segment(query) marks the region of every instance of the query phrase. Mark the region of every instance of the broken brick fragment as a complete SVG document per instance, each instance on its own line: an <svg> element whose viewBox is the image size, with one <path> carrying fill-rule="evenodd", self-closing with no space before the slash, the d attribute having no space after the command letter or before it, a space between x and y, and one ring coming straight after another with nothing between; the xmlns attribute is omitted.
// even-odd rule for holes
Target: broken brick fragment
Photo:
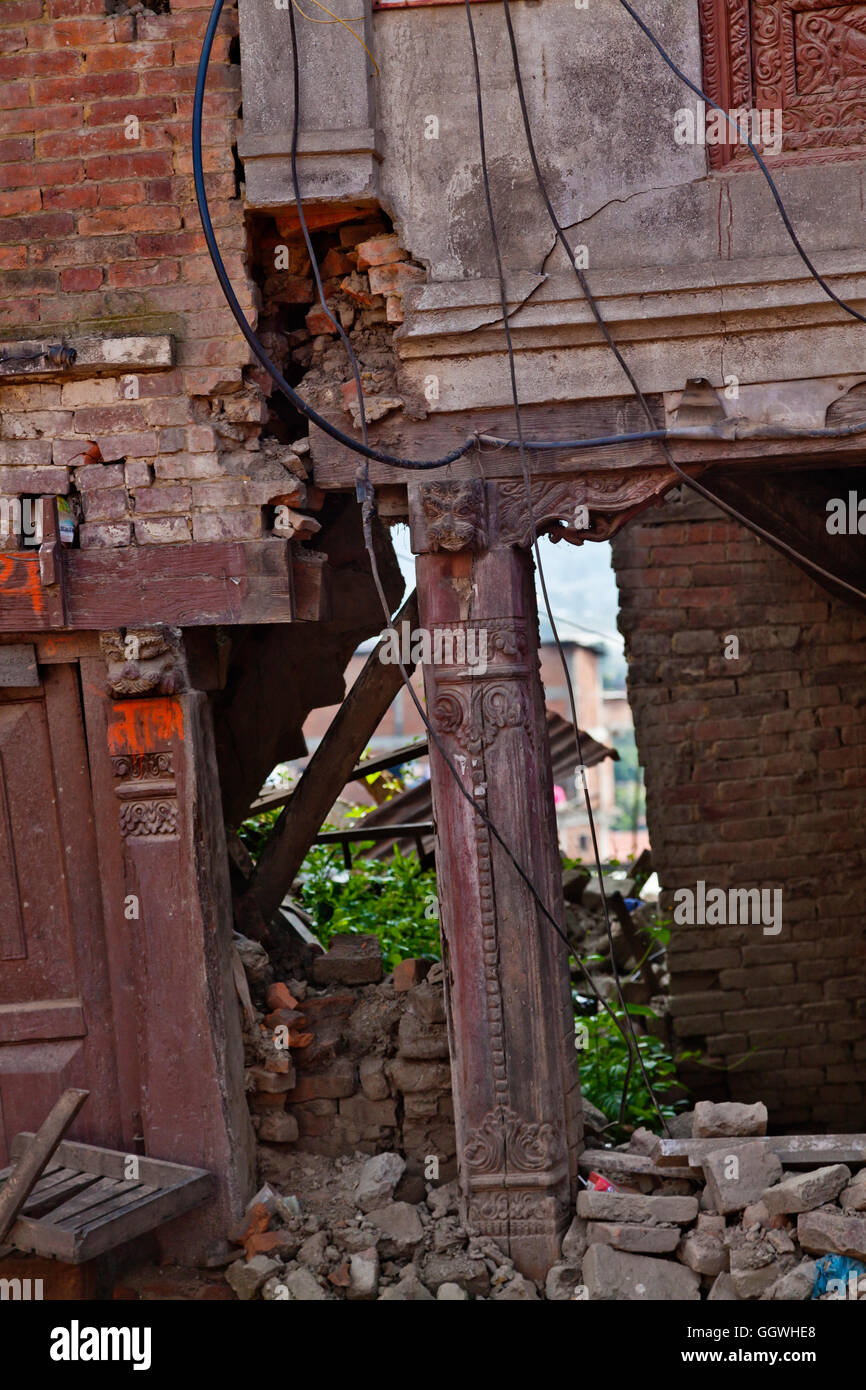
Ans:
<svg viewBox="0 0 866 1390"><path fill-rule="evenodd" d="M386 296L394 294L400 295L413 285L426 281L426 270L403 262L371 267L369 274L370 289L372 293Z"/></svg>
<svg viewBox="0 0 866 1390"><path fill-rule="evenodd" d="M298 1001L291 993L287 985L282 982L275 982L268 989L266 995L266 1002L269 1010L287 1009L292 1010L296 1009Z"/></svg>
<svg viewBox="0 0 866 1390"><path fill-rule="evenodd" d="M393 971L393 986L396 991L406 991L421 983L426 977L431 967L434 962L418 959L408 958L399 962Z"/></svg>
<svg viewBox="0 0 866 1390"><path fill-rule="evenodd" d="M305 320L308 331L314 336L327 335L336 335L337 329L333 321L319 305L314 305L307 314Z"/></svg>
<svg viewBox="0 0 866 1390"><path fill-rule="evenodd" d="M407 259L407 253L400 248L396 234L392 234L384 236L372 238L358 244L356 249L358 268L363 270L373 266L380 266Z"/></svg>
<svg viewBox="0 0 866 1390"><path fill-rule="evenodd" d="M373 308L377 301L375 294L371 293L367 277L354 272L341 281L340 288L353 302L364 308Z"/></svg>
<svg viewBox="0 0 866 1390"><path fill-rule="evenodd" d="M326 254L319 267L323 280L339 276L342 277L351 273L354 267L353 262L346 253L335 248L331 248Z"/></svg>

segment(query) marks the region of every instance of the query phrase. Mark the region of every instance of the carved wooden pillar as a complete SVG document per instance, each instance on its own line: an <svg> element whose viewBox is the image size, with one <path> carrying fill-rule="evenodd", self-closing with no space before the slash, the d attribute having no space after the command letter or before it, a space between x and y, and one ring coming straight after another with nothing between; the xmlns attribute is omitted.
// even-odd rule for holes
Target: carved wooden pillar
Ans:
<svg viewBox="0 0 866 1390"><path fill-rule="evenodd" d="M540 1278L559 1257L561 1237L573 1209L576 1166L582 1131L573 1017L565 947L495 838L458 789L440 754L431 746L431 770L438 841L438 871L461 1187L471 1227L496 1239L527 1275ZM527 550L498 541L495 530L496 489L479 482L424 485L412 491L411 508L421 625L430 633L434 661L424 670L428 710L434 728L474 802L489 817L561 925L563 909L551 771L538 660L538 636L532 561Z"/></svg>
<svg viewBox="0 0 866 1390"><path fill-rule="evenodd" d="M231 970L231 907L211 718L206 694L189 688L181 634L174 628L111 631L101 635L102 657L81 662L97 821L107 935L112 959L119 1060L130 1144L134 1151L207 1169L217 1177L216 1198L157 1232L163 1256L198 1263L220 1255L226 1247L225 1234L250 1194L253 1177L253 1139L243 1088L243 1054L238 1010Z"/></svg>

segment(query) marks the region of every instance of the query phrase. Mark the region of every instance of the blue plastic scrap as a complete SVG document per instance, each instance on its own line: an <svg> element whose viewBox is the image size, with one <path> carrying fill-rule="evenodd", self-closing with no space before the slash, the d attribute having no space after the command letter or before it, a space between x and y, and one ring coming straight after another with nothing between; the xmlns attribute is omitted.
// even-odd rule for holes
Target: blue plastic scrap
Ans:
<svg viewBox="0 0 866 1390"><path fill-rule="evenodd" d="M816 1261L815 1278L811 1299L813 1300L830 1291L830 1281L834 1281L837 1290L841 1288L847 1293L851 1274L858 1277L866 1274L866 1264L847 1256L827 1254Z"/></svg>

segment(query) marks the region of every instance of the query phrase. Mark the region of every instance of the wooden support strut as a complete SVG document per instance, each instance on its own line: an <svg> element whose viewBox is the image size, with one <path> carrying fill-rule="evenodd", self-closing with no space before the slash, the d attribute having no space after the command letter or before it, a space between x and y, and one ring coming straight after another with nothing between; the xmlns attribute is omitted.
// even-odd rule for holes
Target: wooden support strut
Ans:
<svg viewBox="0 0 866 1390"><path fill-rule="evenodd" d="M261 854L248 888L266 923L270 921L291 886L309 848L344 786L349 780L360 756L402 685L400 666L380 661L381 641L373 651L310 760L298 784L276 823ZM394 621L397 626L404 621L413 627L417 622L417 604L414 592L403 605Z"/></svg>
<svg viewBox="0 0 866 1390"><path fill-rule="evenodd" d="M0 1244L11 1229L20 1211L62 1140L64 1135L89 1096L89 1091L69 1088L60 1096L0 1192Z"/></svg>

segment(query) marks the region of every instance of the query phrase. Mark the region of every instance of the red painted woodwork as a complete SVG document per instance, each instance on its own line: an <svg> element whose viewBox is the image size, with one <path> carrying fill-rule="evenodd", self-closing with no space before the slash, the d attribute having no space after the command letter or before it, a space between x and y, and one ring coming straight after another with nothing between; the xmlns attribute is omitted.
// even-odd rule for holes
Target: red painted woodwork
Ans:
<svg viewBox="0 0 866 1390"><path fill-rule="evenodd" d="M824 158L841 158L866 144L866 3L840 5L830 0L699 0L703 48L704 90L724 109L781 109L783 113L783 156L799 156L821 151ZM708 146L712 166L754 164L746 146Z"/></svg>
<svg viewBox="0 0 866 1390"><path fill-rule="evenodd" d="M18 1131L37 1129L64 1088L85 1086L93 1093L69 1133L87 1142L120 1143L122 1138L107 957L99 887L95 831L77 677L72 665L56 665L43 672L42 685L25 691L0 691L0 1167L8 1161L8 1144Z"/></svg>
<svg viewBox="0 0 866 1390"><path fill-rule="evenodd" d="M431 747L431 771L437 831L437 856L461 1186L470 1224L501 1242L524 1272L540 1278L559 1257L561 1237L572 1210L580 1128L577 1058L565 949L499 845L459 791L441 756ZM531 560L527 552L504 547L490 551L422 554L416 563L421 623L428 629L475 626L487 630L488 667L483 675L469 667L436 666L425 669L427 701L433 726L476 804L485 809L558 921L562 923L561 877L542 689L538 672L538 637ZM469 508L461 495L461 525ZM449 540L444 522L436 534Z"/></svg>

